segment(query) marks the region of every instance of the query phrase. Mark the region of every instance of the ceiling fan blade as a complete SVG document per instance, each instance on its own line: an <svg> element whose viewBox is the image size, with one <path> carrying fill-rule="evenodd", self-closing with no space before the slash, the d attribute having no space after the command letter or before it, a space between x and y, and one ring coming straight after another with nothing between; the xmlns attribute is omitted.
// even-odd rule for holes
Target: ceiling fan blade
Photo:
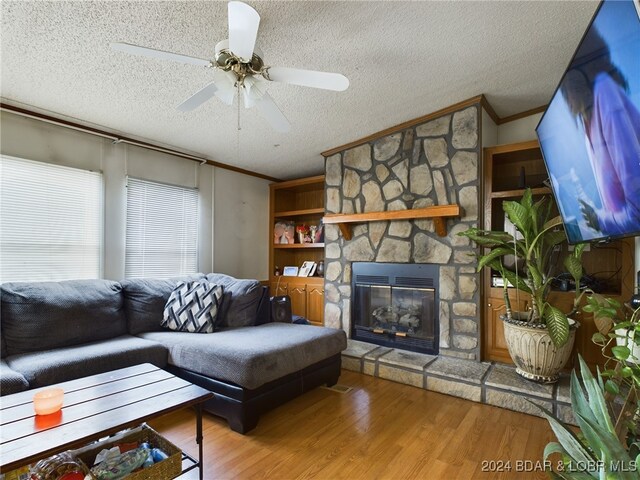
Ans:
<svg viewBox="0 0 640 480"><path fill-rule="evenodd" d="M158 59L169 60L189 64L206 67L211 65L211 61L194 57L158 50L126 43L119 42L111 43L111 49L118 51L122 51L131 54L149 57Z"/></svg>
<svg viewBox="0 0 640 480"><path fill-rule="evenodd" d="M289 132L291 127L290 123L277 106L269 94L265 92L260 99L261 100L255 102L256 106L266 120L276 131L284 133Z"/></svg>
<svg viewBox="0 0 640 480"><path fill-rule="evenodd" d="M235 85L237 80L233 72L216 69L213 75L214 80L218 88L215 94L221 101L227 105L231 106L235 97L236 89Z"/></svg>
<svg viewBox="0 0 640 480"><path fill-rule="evenodd" d="M186 112L191 111L198 107L213 97L216 93L218 89L214 82L211 82L203 88L194 94L178 106L177 109L181 111Z"/></svg>
<svg viewBox="0 0 640 480"><path fill-rule="evenodd" d="M229 38L229 49L232 53L246 62L251 61L256 41L260 20L259 14L251 7L243 2L235 1L229 1L228 6Z"/></svg>
<svg viewBox="0 0 640 480"><path fill-rule="evenodd" d="M309 87L338 91L345 91L349 86L349 81L345 76L340 74L283 67L268 67L266 75L267 80Z"/></svg>

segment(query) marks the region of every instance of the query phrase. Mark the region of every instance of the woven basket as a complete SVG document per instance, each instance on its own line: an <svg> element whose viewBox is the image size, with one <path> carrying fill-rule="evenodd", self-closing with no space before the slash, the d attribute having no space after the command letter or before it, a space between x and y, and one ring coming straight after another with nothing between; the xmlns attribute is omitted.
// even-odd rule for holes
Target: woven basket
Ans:
<svg viewBox="0 0 640 480"><path fill-rule="evenodd" d="M77 450L70 452L83 461L88 465L92 465L96 456L101 450L110 448L116 444L136 442L139 443L147 442L153 447L159 448L167 454L168 458L149 467L132 473L123 478L130 480L167 480L174 479L182 473L182 451L147 425L143 424L142 426L123 432L102 441L94 443Z"/></svg>

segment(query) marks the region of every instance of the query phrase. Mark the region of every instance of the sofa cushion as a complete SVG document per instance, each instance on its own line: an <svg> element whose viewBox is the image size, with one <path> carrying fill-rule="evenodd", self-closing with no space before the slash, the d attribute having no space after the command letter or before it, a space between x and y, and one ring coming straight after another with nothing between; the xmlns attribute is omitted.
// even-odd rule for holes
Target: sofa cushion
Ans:
<svg viewBox="0 0 640 480"><path fill-rule="evenodd" d="M32 388L40 387L113 370L148 362L160 367L166 366L167 356L166 348L155 342L128 335L124 335L109 340L34 353L30 353L10 356L6 360L8 365L13 369L22 373Z"/></svg>
<svg viewBox="0 0 640 480"><path fill-rule="evenodd" d="M258 280L248 279L237 279L229 275L212 273L206 276L207 281L223 286L224 290L224 294L218 326L222 328L227 327L237 328L247 326L256 325L258 309L262 295L262 286Z"/></svg>
<svg viewBox="0 0 640 480"><path fill-rule="evenodd" d="M321 327L278 323L269 323L263 325L216 332L212 335L202 335L178 332L151 332L140 335L144 338L161 343L169 349L168 363L175 366L216 379L232 383L248 389L255 389L264 384L300 370L339 353L347 347L345 331Z"/></svg>
<svg viewBox="0 0 640 480"><path fill-rule="evenodd" d="M180 282L171 294L165 308L161 325L169 330L196 333L214 333L220 304L222 300L223 290L222 286L203 281L194 282Z"/></svg>
<svg viewBox="0 0 640 480"><path fill-rule="evenodd" d="M6 343L8 355L45 350L107 339L127 333L126 320L123 309L123 299L120 283L106 280L73 280L75 281L5 283L0 287L1 303L2 333Z"/></svg>
<svg viewBox="0 0 640 480"><path fill-rule="evenodd" d="M8 365L5 360L0 360L0 395L6 395L23 391L29 389L29 384L22 374L11 369Z"/></svg>
<svg viewBox="0 0 640 480"><path fill-rule="evenodd" d="M171 293L179 282L197 281L205 277L203 273L163 279L130 279L121 281L124 297L124 308L128 324L128 330L130 334L135 335L142 332L162 330L161 323L165 306Z"/></svg>

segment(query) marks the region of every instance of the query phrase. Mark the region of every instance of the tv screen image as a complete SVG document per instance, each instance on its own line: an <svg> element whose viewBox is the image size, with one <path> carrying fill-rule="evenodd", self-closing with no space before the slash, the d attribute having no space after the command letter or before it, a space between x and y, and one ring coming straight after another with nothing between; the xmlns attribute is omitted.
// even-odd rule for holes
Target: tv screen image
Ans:
<svg viewBox="0 0 640 480"><path fill-rule="evenodd" d="M599 7L537 128L537 133L555 197L564 222L569 242L576 243L615 238L640 234L640 6L632 0L604 0Z"/></svg>

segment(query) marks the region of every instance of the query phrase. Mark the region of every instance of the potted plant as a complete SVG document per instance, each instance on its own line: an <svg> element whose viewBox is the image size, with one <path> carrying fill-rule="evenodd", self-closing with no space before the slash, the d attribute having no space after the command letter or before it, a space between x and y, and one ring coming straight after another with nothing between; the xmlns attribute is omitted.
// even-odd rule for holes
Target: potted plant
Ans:
<svg viewBox="0 0 640 480"><path fill-rule="evenodd" d="M547 196L534 202L531 190L527 189L520 201L503 201L503 209L519 234L514 236L504 231L486 231L473 228L458 234L467 237L485 250L477 255L478 261L477 271L490 267L504 278L504 299L507 313L500 318L504 321L505 338L510 355L517 367L516 372L527 379L545 383L555 382L571 354L578 322L568 318L577 312L581 297L580 282L583 272L581 258L584 245L577 245L567 254L562 262L575 281L575 297L572 311L566 314L547 301L551 289L552 271L557 262L556 254L567 241L560 216L550 219L551 205ZM508 292L509 284L531 296L531 309L527 312L513 312ZM515 256L517 269L513 271L505 266L505 258Z"/></svg>
<svg viewBox="0 0 640 480"><path fill-rule="evenodd" d="M579 357L581 380L577 378L576 371L572 371L570 394L574 417L580 429L577 434L549 412L536 404L550 424L559 442L549 442L544 450L545 469L551 478L583 480L584 479L638 479L638 471L640 467L640 453L639 446L635 437L626 433L633 433L620 430L621 417L613 412L607 399L600 371L595 378L580 355ZM560 454L561 461L552 462L549 457L554 454ZM638 410L637 401L632 406L635 410L635 417L631 416L637 421ZM632 374L636 379L637 371Z"/></svg>

